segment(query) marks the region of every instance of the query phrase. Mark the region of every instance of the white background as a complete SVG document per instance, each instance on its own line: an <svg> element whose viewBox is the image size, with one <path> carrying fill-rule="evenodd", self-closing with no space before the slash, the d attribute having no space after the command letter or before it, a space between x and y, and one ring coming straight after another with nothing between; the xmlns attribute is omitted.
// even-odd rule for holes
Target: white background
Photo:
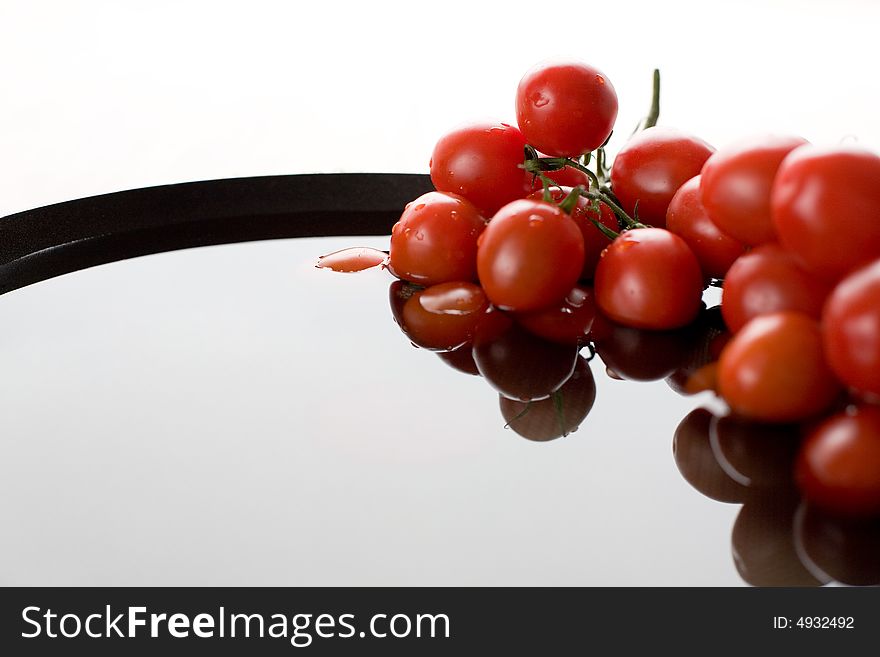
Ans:
<svg viewBox="0 0 880 657"><path fill-rule="evenodd" d="M634 1L479 2L464 0L427 3L366 2L84 1L1 1L0 19L0 215L81 196L161 183L262 174L343 171L425 172L433 143L445 130L461 122L481 118L512 120L514 87L525 70L544 58L578 57L602 69L615 84L621 104L615 149L648 106L651 69L661 67L664 82L662 123L691 131L717 146L755 132L794 132L819 143L854 137L875 149L880 145L880 78L875 71L880 4L869 0L747 0L738 2Z"/></svg>

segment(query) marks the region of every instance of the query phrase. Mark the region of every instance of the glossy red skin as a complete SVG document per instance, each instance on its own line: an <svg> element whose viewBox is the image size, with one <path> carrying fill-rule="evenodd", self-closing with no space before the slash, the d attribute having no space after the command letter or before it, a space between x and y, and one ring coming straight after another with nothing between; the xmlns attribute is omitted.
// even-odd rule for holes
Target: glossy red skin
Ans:
<svg viewBox="0 0 880 657"><path fill-rule="evenodd" d="M523 170L525 139L517 128L503 123L487 123L462 127L442 137L435 146L429 165L431 179L437 190L454 193L468 199L487 217L491 217L499 208L513 200L524 197L532 190L532 175Z"/></svg>
<svg viewBox="0 0 880 657"><path fill-rule="evenodd" d="M880 257L880 174L880 157L868 151L852 146L839 146L828 148L805 145L791 152L780 165L771 193L771 207L775 229L783 246L797 254L811 271L830 280L838 280L851 271Z"/></svg>
<svg viewBox="0 0 880 657"><path fill-rule="evenodd" d="M825 361L818 322L802 313L786 311L760 316L750 321L727 344L719 361L718 379L719 391L735 414L754 420L768 422L796 422L818 415L830 407L840 393L840 385Z"/></svg>
<svg viewBox="0 0 880 657"><path fill-rule="evenodd" d="M624 146L614 159L611 174L612 189L624 209L632 216L637 200L639 220L643 223L658 227L665 227L667 209L676 191L686 182L700 173L703 166L715 149L702 140L671 128L655 126L636 133Z"/></svg>
<svg viewBox="0 0 880 657"><path fill-rule="evenodd" d="M843 382L859 391L880 397L880 259L843 279L832 292L824 309L822 319L824 344L828 360L832 369Z"/></svg>
<svg viewBox="0 0 880 657"><path fill-rule="evenodd" d="M745 252L745 245L721 231L709 217L701 202L700 187L701 176L696 176L683 184L674 195L667 209L666 228L679 236L691 247L699 262L705 278L724 278L728 270L737 258Z"/></svg>
<svg viewBox="0 0 880 657"><path fill-rule="evenodd" d="M880 517L880 407L862 405L834 415L812 429L801 448L796 467L796 478L801 491L809 502L833 514L856 517Z"/></svg>
<svg viewBox="0 0 880 657"><path fill-rule="evenodd" d="M701 195L705 210L719 229L743 244L754 245L775 241L776 237L771 214L770 194L774 179L781 162L792 150L808 142L800 137L769 135L762 135L748 138L715 152L705 163L702 170Z"/></svg>
<svg viewBox="0 0 880 657"><path fill-rule="evenodd" d="M600 232L590 218L597 218L599 222L615 233L619 231L619 227L616 217L611 209L603 203L599 205L600 211L597 217L589 200L581 196L569 215L579 227L584 241L584 263L581 274L581 280L592 280L602 251L610 244L611 240ZM554 202L559 203L572 191L572 187L563 186L551 188L550 192ZM531 194L528 198L535 200L543 200L543 189Z"/></svg>
<svg viewBox="0 0 880 657"><path fill-rule="evenodd" d="M528 311L547 307L563 299L576 284L583 269L584 255L584 243L581 231L577 224L557 206L540 201L522 199L511 203L497 212L480 238L477 254L477 268L479 279L491 302L502 309L516 311Z"/></svg>
<svg viewBox="0 0 880 657"><path fill-rule="evenodd" d="M618 99L613 85L601 71L582 62L541 64L527 73L520 81L516 95L516 110L517 122L528 143L540 151L554 157L576 157L600 147L611 134L618 112Z"/></svg>
<svg viewBox="0 0 880 657"><path fill-rule="evenodd" d="M573 288L566 297L557 304L540 310L516 314L516 321L528 331L540 337L550 341L573 345L584 344L591 329L596 313L595 303L592 289L578 285Z"/></svg>
<svg viewBox="0 0 880 657"><path fill-rule="evenodd" d="M572 375L554 395L560 395L561 417L556 402L552 397L544 400L528 402L516 401L500 395L499 402L501 413L509 428L526 439L541 442L557 439L576 430L590 412L596 398L596 384L588 362L584 358L579 357Z"/></svg>
<svg viewBox="0 0 880 657"><path fill-rule="evenodd" d="M738 331L750 320L760 315L787 310L800 311L816 319L820 318L823 305L831 290L831 286L825 281L816 277L805 269L795 255L776 244L766 244L755 248L740 258L731 266L724 281L721 309L727 326L734 332Z"/></svg>
<svg viewBox="0 0 880 657"><path fill-rule="evenodd" d="M627 231L620 235L603 253L596 270L594 286L598 306L603 313L618 323L637 328L656 330L676 329L695 320L701 306L703 275L697 258L682 238L662 228L646 228Z"/></svg>
<svg viewBox="0 0 880 657"><path fill-rule="evenodd" d="M501 335L490 340L482 336L479 331L474 343L473 353L479 372L495 390L504 396L514 400L525 401L545 399L561 387L573 375L579 348L546 341L535 336L514 324Z"/></svg>
<svg viewBox="0 0 880 657"><path fill-rule="evenodd" d="M481 287L471 282L449 282L436 285L414 292L403 306L401 328L415 345L432 350L451 351L471 341L479 324L489 308L489 303Z"/></svg>
<svg viewBox="0 0 880 657"><path fill-rule="evenodd" d="M475 206L461 197L439 192L429 192L408 204L397 223L392 228L389 262L389 268L395 276L425 286L451 281L476 280L476 266L477 241L487 224Z"/></svg>

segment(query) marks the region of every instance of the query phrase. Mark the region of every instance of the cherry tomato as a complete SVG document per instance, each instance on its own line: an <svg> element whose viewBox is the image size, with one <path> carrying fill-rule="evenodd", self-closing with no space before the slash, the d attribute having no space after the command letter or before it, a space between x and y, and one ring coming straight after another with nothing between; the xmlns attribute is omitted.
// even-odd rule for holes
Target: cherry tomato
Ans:
<svg viewBox="0 0 880 657"><path fill-rule="evenodd" d="M760 315L785 310L799 311L819 320L823 305L831 289L830 285L804 269L795 255L775 244L766 244L755 248L737 260L731 267L724 281L721 308L726 323L733 332L738 331L751 319Z"/></svg>
<svg viewBox="0 0 880 657"><path fill-rule="evenodd" d="M583 237L577 224L558 207L549 203L531 200L518 200L507 205L497 212L480 238L477 254L477 271L485 292L494 305L504 309L516 311L536 310L557 303L566 296L578 280L583 269L584 255Z"/></svg>
<svg viewBox="0 0 880 657"><path fill-rule="evenodd" d="M880 257L880 184L880 156L853 146L823 148L807 145L793 150L780 165L771 193L771 206L774 224L781 244L801 257L809 269L826 278L836 280L853 270Z"/></svg>
<svg viewBox="0 0 880 657"><path fill-rule="evenodd" d="M489 303L481 287L469 282L450 282L436 285L414 292L403 306L401 327L413 343L421 347L433 350L448 351L455 349L471 341L480 322L488 311Z"/></svg>
<svg viewBox="0 0 880 657"><path fill-rule="evenodd" d="M678 235L690 246L697 258L705 277L710 278L724 278L728 270L737 258L746 251L743 244L721 231L709 218L700 199L700 184L701 176L696 176L683 184L672 198L667 210L666 227L669 231Z"/></svg>
<svg viewBox="0 0 880 657"><path fill-rule="evenodd" d="M437 190L453 193L468 199L488 217L510 201L524 197L532 190L532 176L523 169L525 138L517 128L503 123L473 125L460 128L442 137L435 146L429 165L431 179Z"/></svg>
<svg viewBox="0 0 880 657"><path fill-rule="evenodd" d="M406 303L411 296L422 288L402 280L393 280L389 287L389 304L393 320L399 326L403 326L403 309Z"/></svg>
<svg viewBox="0 0 880 657"><path fill-rule="evenodd" d="M632 215L638 201L638 216L642 222L657 227L665 227L667 209L672 198L681 185L700 173L701 169L714 150L709 144L697 138L670 128L655 126L636 133L623 147L614 160L611 172L612 189L626 211Z"/></svg>
<svg viewBox="0 0 880 657"><path fill-rule="evenodd" d="M578 347L548 342L533 335L514 324L505 332L495 339L487 340L479 331L474 341L473 356L481 375L502 395L514 400L525 401L545 399L562 386L572 375L578 355Z"/></svg>
<svg viewBox="0 0 880 657"><path fill-rule="evenodd" d="M792 422L802 420L819 414L830 406L840 392L840 385L825 361L818 322L800 312L786 311L756 317L747 323L728 343L721 355L718 374L719 391L734 412L744 417L767 422Z"/></svg>
<svg viewBox="0 0 880 657"><path fill-rule="evenodd" d="M551 341L575 345L584 343L591 329L596 312L592 289L576 285L567 296L556 305L534 311L515 314L519 324L535 335Z"/></svg>
<svg viewBox="0 0 880 657"><path fill-rule="evenodd" d="M584 242L584 263L581 275L581 280L589 280L593 278L602 251L610 244L610 240L595 226L592 219L596 219L602 224L616 233L619 229L617 219L612 210L605 203L600 203L598 217L591 202L586 198L581 196L569 215L580 228ZM563 186L551 188L550 191L553 201L559 203L572 191L572 187ZM543 197L543 189L530 194L528 198L540 201Z"/></svg>
<svg viewBox="0 0 880 657"><path fill-rule="evenodd" d="M822 316L825 349L830 366L843 382L858 390L880 397L880 259L843 279L830 295Z"/></svg>
<svg viewBox="0 0 880 657"><path fill-rule="evenodd" d="M584 358L579 357L572 375L561 388L552 394L550 398L538 401L524 402L512 400L500 394L499 402L502 415L510 428L521 436L533 441L543 442L562 437L577 430L590 411L594 403L596 394L596 385L588 362Z"/></svg>
<svg viewBox="0 0 880 657"><path fill-rule="evenodd" d="M836 414L822 422L810 432L803 444L797 461L796 474L798 484L807 500L826 511L844 516L863 517L880 516L880 406L860 405Z"/></svg>
<svg viewBox="0 0 880 657"><path fill-rule="evenodd" d="M392 227L389 268L395 276L425 286L451 281L476 280L476 269L475 264L478 239L486 225L478 210L469 202L452 194L431 191L408 204L399 221Z"/></svg>
<svg viewBox="0 0 880 657"><path fill-rule="evenodd" d="M625 231L604 251L597 267L594 281L597 303L602 312L618 323L638 328L657 330L680 328L694 320L700 310L703 285L703 277L698 260L684 240L667 230L657 227Z"/></svg>
<svg viewBox="0 0 880 657"><path fill-rule="evenodd" d="M700 186L702 203L708 215L720 230L745 245L755 245L775 240L775 232L771 215L770 194L773 181L781 162L790 151L808 142L800 137L764 135L749 138L717 151L706 162L702 170L702 180Z"/></svg>
<svg viewBox="0 0 880 657"><path fill-rule="evenodd" d="M570 62L539 65L527 73L520 82L516 94L516 110L517 122L527 141L539 151L558 157L575 157L599 148L611 134L618 112L618 98L610 81L601 71L582 63Z"/></svg>

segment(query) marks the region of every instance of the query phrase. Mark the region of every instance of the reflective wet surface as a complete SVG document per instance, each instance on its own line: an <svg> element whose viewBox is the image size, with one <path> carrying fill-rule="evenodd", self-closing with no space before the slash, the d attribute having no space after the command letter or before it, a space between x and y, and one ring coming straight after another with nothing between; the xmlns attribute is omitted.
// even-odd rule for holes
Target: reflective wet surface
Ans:
<svg viewBox="0 0 880 657"><path fill-rule="evenodd" d="M318 256L351 246L387 248L387 237L291 239L206 247L133 259L77 272L0 296L3 368L0 423L3 446L0 512L4 585L337 585L815 585L826 582L877 583L877 525L847 525L802 507L787 475L795 436L716 417L723 409L710 394L680 395L688 379L676 352L710 347L716 330L699 329L700 339L641 335L600 326L599 359L572 352L560 409L552 396L531 404L499 396L503 359L460 351L442 354L415 348L394 322L389 304L390 275L378 268L347 275L313 267Z"/></svg>

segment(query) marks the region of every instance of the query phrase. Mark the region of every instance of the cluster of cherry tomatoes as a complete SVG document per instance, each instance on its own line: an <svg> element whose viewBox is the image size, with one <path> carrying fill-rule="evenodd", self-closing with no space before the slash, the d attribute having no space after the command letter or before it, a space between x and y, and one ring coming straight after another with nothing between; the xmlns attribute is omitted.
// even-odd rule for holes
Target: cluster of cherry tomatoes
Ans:
<svg viewBox="0 0 880 657"><path fill-rule="evenodd" d="M880 157L854 145L815 146L798 137L771 135L750 138L718 151L698 137L655 125L659 111L659 74L650 113L610 164L605 149L617 118L618 100L612 83L601 71L579 62L540 65L522 77L516 93L517 126L501 123L464 126L440 138L429 162L435 190L409 202L392 231L388 269L412 287L397 319L416 345L443 352L469 347L477 355L513 325L551 342L571 345L600 344L610 325L662 333L691 325L700 314L707 285L723 286L721 312L728 332L684 385L690 390L715 390L736 416L766 423L800 423L804 434L795 469L803 493L816 505L840 514L880 517L880 274ZM568 378L560 375L552 384L499 391L512 400L527 402L550 397Z"/></svg>

